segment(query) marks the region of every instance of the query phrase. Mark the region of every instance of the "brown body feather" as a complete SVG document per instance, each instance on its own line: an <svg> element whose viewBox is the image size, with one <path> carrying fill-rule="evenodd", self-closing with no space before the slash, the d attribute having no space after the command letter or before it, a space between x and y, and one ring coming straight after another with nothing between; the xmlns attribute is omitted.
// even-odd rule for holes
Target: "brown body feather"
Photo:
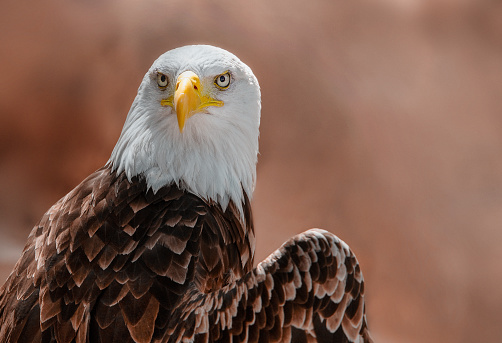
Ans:
<svg viewBox="0 0 502 343"><path fill-rule="evenodd" d="M356 259L349 249L334 236L325 231L311 230L290 240L266 260L253 269L254 237L250 204L246 197L244 203L244 223L236 206L231 202L224 212L218 204L209 203L173 185L162 188L154 193L141 178L127 179L123 173L117 174L106 166L91 175L50 209L33 229L20 259L0 292L0 342L169 342L192 341L202 342L225 341L248 342L269 341L370 342L365 316L363 278Z"/></svg>

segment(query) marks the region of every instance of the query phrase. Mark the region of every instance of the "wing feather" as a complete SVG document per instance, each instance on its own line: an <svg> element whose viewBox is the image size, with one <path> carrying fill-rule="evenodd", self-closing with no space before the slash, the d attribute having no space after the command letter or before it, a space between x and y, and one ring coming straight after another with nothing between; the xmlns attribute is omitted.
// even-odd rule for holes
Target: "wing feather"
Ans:
<svg viewBox="0 0 502 343"><path fill-rule="evenodd" d="M208 325L197 326L192 337L189 331L183 330L178 326L171 324L172 331L166 341L175 342L189 340L209 342L217 341L252 342L258 341L289 342L298 339L305 341L324 342L372 342L367 327L365 313L363 279L357 260L346 244L327 231L313 229L294 237L241 279L225 287L220 291L203 294L194 291L188 298L187 305L177 313L184 321L194 316L195 323L213 323Z"/></svg>

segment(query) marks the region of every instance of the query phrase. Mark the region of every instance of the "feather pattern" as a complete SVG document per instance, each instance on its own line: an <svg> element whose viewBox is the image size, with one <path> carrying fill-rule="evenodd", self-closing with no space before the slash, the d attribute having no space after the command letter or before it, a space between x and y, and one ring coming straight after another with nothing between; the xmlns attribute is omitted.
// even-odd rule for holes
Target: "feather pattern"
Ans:
<svg viewBox="0 0 502 343"><path fill-rule="evenodd" d="M49 210L34 228L21 258L0 292L0 341L39 342L41 337L48 337L57 342L107 342L121 340L128 342L176 342L187 341L208 342L230 340L241 342L268 341L286 342L295 337L308 336L318 342L370 342L365 316L363 277L357 260L346 244L327 231L310 230L293 238L253 269L254 236L249 201L244 204L246 222L241 223L239 211L231 205L226 211L174 186L161 188L157 193L148 190L144 179L128 180L124 173L117 175L108 166L98 170Z"/></svg>
<svg viewBox="0 0 502 343"><path fill-rule="evenodd" d="M33 230L22 255L0 293L0 336L2 341L37 340L36 332L52 337L58 342L110 342L120 338L127 341L148 342L164 337L166 322L180 303L182 296L190 289L210 292L242 277L251 270L253 261L254 239L249 202L245 202L246 223L241 222L239 212L235 206L228 206L226 211L174 186L162 188L155 193L147 188L145 180L137 178L129 182L124 172L118 175L107 166L94 173L48 211ZM225 228L225 234L221 234L221 228Z"/></svg>
<svg viewBox="0 0 502 343"><path fill-rule="evenodd" d="M372 342L367 326L365 311L363 278L356 258L345 243L329 232L317 229L312 229L292 238L249 273L235 282L227 285L216 292L202 293L193 288L187 295L169 323L165 341L170 342L259 342L263 341L270 342L310 341L317 342ZM338 279L341 269L346 276ZM179 325L180 318L189 325Z"/></svg>

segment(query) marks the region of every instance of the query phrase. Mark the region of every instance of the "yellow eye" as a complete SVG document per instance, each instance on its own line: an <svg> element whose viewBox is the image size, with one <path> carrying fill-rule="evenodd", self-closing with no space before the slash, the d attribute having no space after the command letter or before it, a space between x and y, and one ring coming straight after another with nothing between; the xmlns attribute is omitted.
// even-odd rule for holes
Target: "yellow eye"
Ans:
<svg viewBox="0 0 502 343"><path fill-rule="evenodd" d="M230 73L227 72L216 77L215 79L215 83L219 88L224 89L228 88L229 85L231 80Z"/></svg>
<svg viewBox="0 0 502 343"><path fill-rule="evenodd" d="M158 85L161 89L165 89L167 87L168 83L168 77L165 75L161 73L158 73L157 76L157 81Z"/></svg>

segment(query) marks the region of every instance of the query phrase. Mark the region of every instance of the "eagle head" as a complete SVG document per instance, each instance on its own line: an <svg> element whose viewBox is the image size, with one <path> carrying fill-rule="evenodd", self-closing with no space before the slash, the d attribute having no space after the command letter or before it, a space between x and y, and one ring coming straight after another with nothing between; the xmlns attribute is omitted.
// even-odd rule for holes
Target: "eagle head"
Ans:
<svg viewBox="0 0 502 343"><path fill-rule="evenodd" d="M127 117L122 132L109 161L118 173L124 171L129 179L136 176L145 178L148 186L155 191L166 185L173 184L208 201L215 201L225 209L230 200L240 209L245 193L250 199L255 185L261 103L259 84L251 69L234 55L220 48L206 45L183 46L166 52L155 61L144 77Z"/></svg>

